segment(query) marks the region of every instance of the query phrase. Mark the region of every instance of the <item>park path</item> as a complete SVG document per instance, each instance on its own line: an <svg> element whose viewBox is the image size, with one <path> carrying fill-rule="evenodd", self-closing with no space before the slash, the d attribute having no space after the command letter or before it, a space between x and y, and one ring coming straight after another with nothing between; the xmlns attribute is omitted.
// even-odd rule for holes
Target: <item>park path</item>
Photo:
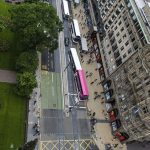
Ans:
<svg viewBox="0 0 150 150"><path fill-rule="evenodd" d="M0 68L0 82L12 83L16 83L16 72L7 70L1 70Z"/></svg>

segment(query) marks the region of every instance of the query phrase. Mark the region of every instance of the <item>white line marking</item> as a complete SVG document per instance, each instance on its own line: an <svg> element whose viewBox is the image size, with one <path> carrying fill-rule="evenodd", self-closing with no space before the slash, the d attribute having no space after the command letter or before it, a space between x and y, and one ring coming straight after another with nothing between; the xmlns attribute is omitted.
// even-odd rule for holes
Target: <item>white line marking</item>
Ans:
<svg viewBox="0 0 150 150"><path fill-rule="evenodd" d="M54 87L52 85L52 94L54 97Z"/></svg>
<svg viewBox="0 0 150 150"><path fill-rule="evenodd" d="M53 72L52 74L52 83L53 81Z"/></svg>

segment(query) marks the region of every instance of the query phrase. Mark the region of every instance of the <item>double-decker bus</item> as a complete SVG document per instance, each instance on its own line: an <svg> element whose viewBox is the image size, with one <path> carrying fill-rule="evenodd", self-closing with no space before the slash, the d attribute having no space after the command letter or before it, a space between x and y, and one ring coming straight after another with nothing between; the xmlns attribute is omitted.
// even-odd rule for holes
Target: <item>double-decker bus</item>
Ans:
<svg viewBox="0 0 150 150"><path fill-rule="evenodd" d="M69 52L70 61L72 65L75 77L75 82L76 80L75 84L76 82L76 87L77 87L80 99L81 100L89 99L88 98L89 94L88 87L86 81L85 73L81 66L78 56L77 52L75 48L71 48Z"/></svg>

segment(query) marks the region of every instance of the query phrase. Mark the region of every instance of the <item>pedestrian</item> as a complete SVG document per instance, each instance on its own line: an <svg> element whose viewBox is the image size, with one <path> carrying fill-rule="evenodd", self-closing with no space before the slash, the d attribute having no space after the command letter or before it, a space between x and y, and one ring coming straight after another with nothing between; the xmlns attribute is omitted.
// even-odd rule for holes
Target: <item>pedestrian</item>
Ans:
<svg viewBox="0 0 150 150"><path fill-rule="evenodd" d="M37 101L35 99L34 104L35 105Z"/></svg>
<svg viewBox="0 0 150 150"><path fill-rule="evenodd" d="M92 72L88 75L92 76L94 74Z"/></svg>
<svg viewBox="0 0 150 150"><path fill-rule="evenodd" d="M86 75L88 72L89 71L86 71Z"/></svg>
<svg viewBox="0 0 150 150"><path fill-rule="evenodd" d="M100 85L101 83L102 82L98 82L97 85Z"/></svg>
<svg viewBox="0 0 150 150"><path fill-rule="evenodd" d="M94 82L89 83L92 85Z"/></svg>
<svg viewBox="0 0 150 150"><path fill-rule="evenodd" d="M96 114L94 111L92 115L94 117Z"/></svg>
<svg viewBox="0 0 150 150"><path fill-rule="evenodd" d="M94 94L97 95L99 93L95 91Z"/></svg>
<svg viewBox="0 0 150 150"><path fill-rule="evenodd" d="M98 80L96 79L93 81L96 82Z"/></svg>

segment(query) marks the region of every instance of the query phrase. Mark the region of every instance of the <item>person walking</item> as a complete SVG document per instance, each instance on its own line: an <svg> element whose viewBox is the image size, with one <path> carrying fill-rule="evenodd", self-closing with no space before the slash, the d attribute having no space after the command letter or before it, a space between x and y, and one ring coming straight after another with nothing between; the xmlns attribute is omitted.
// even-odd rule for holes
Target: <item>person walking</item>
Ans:
<svg viewBox="0 0 150 150"><path fill-rule="evenodd" d="M93 81L96 82L98 80L96 79Z"/></svg>
<svg viewBox="0 0 150 150"><path fill-rule="evenodd" d="M90 84L92 85L94 83L93 80Z"/></svg>
<svg viewBox="0 0 150 150"><path fill-rule="evenodd" d="M89 75L91 77L93 75L92 71Z"/></svg>
<svg viewBox="0 0 150 150"><path fill-rule="evenodd" d="M102 82L98 82L97 85L100 85L101 83Z"/></svg>

